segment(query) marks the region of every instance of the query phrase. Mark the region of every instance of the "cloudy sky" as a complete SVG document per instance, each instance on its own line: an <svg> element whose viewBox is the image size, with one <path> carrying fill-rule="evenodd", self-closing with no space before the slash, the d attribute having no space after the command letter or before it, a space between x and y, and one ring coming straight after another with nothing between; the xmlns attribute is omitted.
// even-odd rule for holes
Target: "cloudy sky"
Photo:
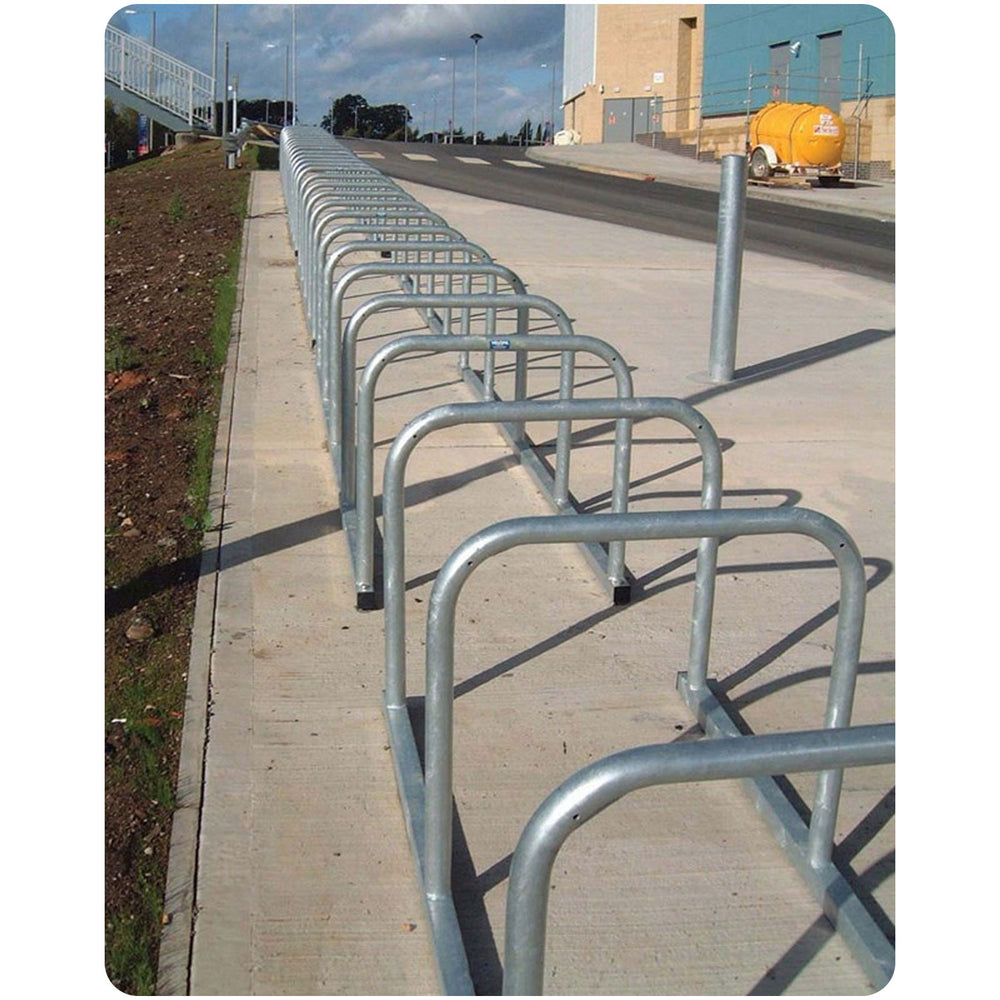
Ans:
<svg viewBox="0 0 1000 1000"><path fill-rule="evenodd" d="M526 117L536 122L550 118L555 64L555 104L561 100L563 4L296 4L219 4L219 92L221 100L224 44L229 43L230 76L239 75L239 97L284 99L286 50L292 43L292 10L295 6L295 75L300 124L318 123L334 98L350 93L362 94L370 104L403 103L410 107L413 125L423 131L447 128L452 106L452 77L454 68L456 124L471 134L473 126L474 60L472 33L478 33L479 127L488 137L516 130ZM136 4L113 11L106 17L112 24L148 41L155 9L157 47L211 74L213 4Z"/></svg>

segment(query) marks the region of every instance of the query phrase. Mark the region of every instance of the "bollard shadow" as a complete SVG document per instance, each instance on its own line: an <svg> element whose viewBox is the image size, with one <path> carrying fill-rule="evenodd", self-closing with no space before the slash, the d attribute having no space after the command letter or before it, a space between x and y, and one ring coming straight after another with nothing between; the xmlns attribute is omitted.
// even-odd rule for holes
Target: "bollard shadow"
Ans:
<svg viewBox="0 0 1000 1000"><path fill-rule="evenodd" d="M680 398L693 407L708 400L833 358L894 337L896 331L870 328L812 347L793 352L736 370L732 381L711 386ZM608 421L574 432L572 439L574 448L593 438L607 435L614 431L614 421ZM539 450L554 450L556 438L552 437L536 444ZM643 418L633 418L633 425L637 425L650 418Z"/></svg>
<svg viewBox="0 0 1000 1000"><path fill-rule="evenodd" d="M726 393L813 365L894 337L895 330L868 328L819 345L799 350L735 370L732 381L714 386L685 397L685 401L693 405Z"/></svg>

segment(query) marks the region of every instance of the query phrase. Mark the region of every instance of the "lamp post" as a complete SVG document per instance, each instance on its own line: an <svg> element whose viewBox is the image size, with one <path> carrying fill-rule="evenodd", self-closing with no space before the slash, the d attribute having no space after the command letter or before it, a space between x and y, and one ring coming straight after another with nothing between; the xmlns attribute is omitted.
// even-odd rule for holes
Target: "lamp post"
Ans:
<svg viewBox="0 0 1000 1000"><path fill-rule="evenodd" d="M292 125L297 124L297 113L298 109L297 98L297 68L296 51L297 47L296 42L296 5L291 3L291 48L292 70Z"/></svg>
<svg viewBox="0 0 1000 1000"><path fill-rule="evenodd" d="M449 120L449 143L453 145L454 139L455 109L456 93L456 62L454 57L451 57L452 67L452 93L451 116ZM447 57L439 57L439 61L447 61Z"/></svg>
<svg viewBox="0 0 1000 1000"><path fill-rule="evenodd" d="M554 143L555 125L554 115L555 103L555 81L556 63L551 63L551 94L550 111L551 139ZM547 64L542 63L540 68L546 68Z"/></svg>
<svg viewBox="0 0 1000 1000"><path fill-rule="evenodd" d="M288 83L289 71L288 67L289 51L288 45L285 45L285 85L283 101L283 115L281 123L282 127L288 123ZM279 48L279 43L275 42L266 42L263 47L268 50Z"/></svg>
<svg viewBox="0 0 1000 1000"><path fill-rule="evenodd" d="M147 94L151 97L153 89L153 51L156 46L156 13L155 8L149 12L151 17L150 42L151 50L149 54L148 65L148 71ZM143 12L135 8L127 8L123 13L133 15L138 14Z"/></svg>
<svg viewBox="0 0 1000 1000"><path fill-rule="evenodd" d="M210 121L213 134L220 134L218 129L216 105L217 91L218 61L218 4L214 4L213 10L212 53L212 96L210 112Z"/></svg>
<svg viewBox="0 0 1000 1000"><path fill-rule="evenodd" d="M473 33L470 37L474 44L474 106L473 129L473 146L477 145L478 137L478 43L484 37L478 33Z"/></svg>

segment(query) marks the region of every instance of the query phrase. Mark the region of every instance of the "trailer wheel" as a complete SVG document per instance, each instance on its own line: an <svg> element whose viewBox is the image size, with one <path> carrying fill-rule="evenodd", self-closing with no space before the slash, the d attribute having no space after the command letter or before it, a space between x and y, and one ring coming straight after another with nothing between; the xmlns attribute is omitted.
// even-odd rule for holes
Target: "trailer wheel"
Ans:
<svg viewBox="0 0 1000 1000"><path fill-rule="evenodd" d="M772 174L771 168L764 150L759 147L753 150L750 160L749 167L749 177L755 180L767 180Z"/></svg>

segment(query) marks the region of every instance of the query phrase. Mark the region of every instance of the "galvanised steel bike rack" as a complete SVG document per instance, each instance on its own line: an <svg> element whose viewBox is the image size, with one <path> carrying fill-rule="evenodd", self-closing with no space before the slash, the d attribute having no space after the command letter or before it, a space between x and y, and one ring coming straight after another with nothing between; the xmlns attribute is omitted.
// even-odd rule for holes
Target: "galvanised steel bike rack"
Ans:
<svg viewBox="0 0 1000 1000"><path fill-rule="evenodd" d="M887 724L756 736L737 736L731 739L636 747L604 758L576 772L545 799L525 827L513 855L509 873L505 925L503 994L535 996L543 994L548 898L556 855L569 836L594 816L633 791L657 785L738 778L751 779L796 773L892 763L895 758L895 725ZM876 990L887 982L892 968L878 970ZM802 830L796 831L798 853L807 851Z"/></svg>
<svg viewBox="0 0 1000 1000"><path fill-rule="evenodd" d="M329 136L293 128L282 132L283 178L290 219L304 294L306 318L316 352L317 373L349 549L353 558L358 550L355 536L356 416L355 383L356 345L359 327L372 313L390 308L414 308L421 314L432 335L454 335L454 312L460 314L459 336L471 338L473 311L483 314L483 340L463 340L457 350L460 375L478 399L495 400L495 354L503 339L496 336L498 310L517 308L514 338L527 334L529 309L547 311L562 336L575 337L569 320L553 302L525 295L524 284L513 272L494 263L483 249L472 244L371 167L337 146ZM538 473L536 480L557 511L569 511L568 474L571 427L568 421L559 421L554 475L537 456L527 456L523 427L510 442L517 455ZM379 294L355 310L343 330L342 306L345 286L360 276L394 275L404 293L394 299ZM614 566L617 560L586 551L601 580L609 583L616 603L628 602L631 581ZM568 400L573 392L575 349L567 342L561 353L559 397ZM373 243L390 264L368 264L352 268L335 283L335 272L349 254L373 251ZM526 379L526 346L516 349L514 398L523 398ZM481 376L469 364L469 350L485 351ZM375 607L372 590L358 591L358 608ZM513 294L497 295L497 280L505 280ZM421 287L422 278L430 282L429 292ZM442 293L435 286L439 279L446 285ZM484 293L475 285L486 282Z"/></svg>
<svg viewBox="0 0 1000 1000"><path fill-rule="evenodd" d="M321 318L319 339L316 345L321 393L327 420L328 439L332 446L339 447L341 443L341 420L340 363L343 305L348 287L357 280L375 276L394 276L407 294L421 294L420 277L429 277L431 281L430 295L437 292L434 282L438 277L462 277L466 281L465 294L472 294L472 280L478 277L487 278L487 293L497 294L497 278L505 280L514 294L525 294L524 284L512 270L490 261L481 259L476 262L395 262L379 261L355 265L347 269L332 288L329 305L330 317L328 323ZM419 309L431 331L437 333L450 332L450 310L443 320L432 307ZM487 317L487 335L494 333L496 310L491 310ZM526 330L527 318L526 311L522 310L518 326L519 333ZM451 248L461 246L467 258L476 254L470 246L448 243ZM467 310L463 315L463 323L467 326ZM331 380L336 388L331 393Z"/></svg>
<svg viewBox="0 0 1000 1000"><path fill-rule="evenodd" d="M440 976L445 992L466 993L471 986L451 890L453 771L454 650L457 600L472 571L488 559L519 545L563 542L737 537L742 535L797 534L813 538L831 551L840 575L840 603L824 727L843 730L850 725L860 648L865 599L865 577L861 556L849 535L829 517L798 507L771 510L745 509L580 515L574 518L532 517L502 521L470 537L453 552L438 572L428 606L426 630L424 728L425 765L422 769L405 699L385 706L401 800L433 935ZM866 926L850 927L853 910L864 908L831 859L843 769L833 762L819 771L809 827L803 836L795 813L778 838L837 927L874 982L891 973L894 960L891 946L869 916ZM697 583L689 656L689 674L704 675L707 647L701 640L710 633L712 597L699 597ZM714 573L701 584L713 587Z"/></svg>
<svg viewBox="0 0 1000 1000"><path fill-rule="evenodd" d="M335 459L340 485L342 509L355 507L354 479L356 464L355 453L356 347L361 328L368 319L377 313L395 309L411 308L422 309L452 308L465 310L471 314L472 310L516 309L520 312L537 311L549 316L555 323L561 334L569 338L575 337L570 321L560 307L550 300L541 296L505 294L499 295L478 294L464 295L417 295L397 293L384 293L373 297L353 312L347 324L340 349L341 372L339 386L333 382L334 357L330 357L331 371L331 395L339 393L341 409L339 460ZM553 501L560 510L570 507L568 485L569 457L571 443L571 427L569 421L560 421L557 432L556 474L554 481ZM561 399L572 399L574 384L574 352L567 350L561 354L559 395ZM335 345L331 344L331 356L336 352Z"/></svg>
<svg viewBox="0 0 1000 1000"><path fill-rule="evenodd" d="M367 231L372 233L374 242L385 242L385 233L390 231L388 227L416 227L431 226L437 229L448 229L446 222L440 215L431 212L411 199L409 204L394 201L381 211L370 201L359 201L351 205L334 209L327 208L327 212L312 222L309 245L316 248L315 253L311 254L307 276L310 304L310 318L316 301L325 302L326 296L322 294L325 261L328 250L345 232L344 228L326 229L332 223L338 222L345 224L352 220L357 224L376 228ZM320 313L317 320L317 328L322 329L325 317ZM385 249L380 247L380 253Z"/></svg>
<svg viewBox="0 0 1000 1000"><path fill-rule="evenodd" d="M701 510L719 510L722 496L722 449L713 427L700 413L684 401L671 398L622 398L615 399L573 400L558 402L520 401L446 404L425 412L407 424L394 441L386 460L383 488L385 599L385 696L387 708L397 709L406 704L405 611L405 476L407 463L418 443L435 430L467 423L491 421L509 429L528 420L587 419L616 420L616 439L611 506L613 514L626 513L629 477L630 427L632 421L660 418L673 420L688 429L701 449L702 461ZM690 660L699 669L708 659L717 562L718 538L700 538L696 558L695 591ZM600 553L594 557L612 581L624 577L625 540L611 540L606 552L599 542L583 542L585 551Z"/></svg>
<svg viewBox="0 0 1000 1000"><path fill-rule="evenodd" d="M466 423L496 423L514 454L552 504L554 513L577 513L573 505L557 506L554 499L563 488L568 496L568 467L557 464L554 476L538 456L524 431L525 420L555 420L568 425L572 419L616 418L613 473L612 510L622 513L627 507L632 425L625 417L651 414L634 405L626 409L617 404L633 396L631 375L627 364L613 347L596 338L537 334L511 336L507 338L415 335L394 340L379 350L366 365L359 383L357 405L355 507L343 513L354 565L358 609L371 610L378 604L375 570L374 459L374 396L379 374L398 356L413 352L431 353L479 351L514 351L519 356L513 402L491 400L468 404L446 404L409 421L397 438L408 449L432 429ZM589 401L538 402L526 400L526 368L523 363L529 350L591 353L607 363L616 381L616 399ZM613 545L609 552L598 546L582 547L597 575L603 579L616 604L628 604L632 583L624 564L624 545Z"/></svg>
<svg viewBox="0 0 1000 1000"><path fill-rule="evenodd" d="M676 684L709 736L726 738L681 746L634 748L584 770L549 797L524 832L511 874L505 993L540 993L548 873L542 871L568 833L605 804L644 784L740 775L776 835L878 989L892 974L894 951L830 858L844 767L891 761L892 727L850 728L864 608L865 580L858 549L842 529L820 513L799 509L721 511L721 455L713 430L694 410L666 413L694 430L703 454L702 510L654 514L625 514L628 461L631 435L622 433L648 404L686 406L678 401L623 398L600 400L572 400L572 351L563 351L559 402L525 401L523 360L515 367L515 401L496 400L492 367L495 351L538 346L542 336L527 337L523 308L513 337L495 338L495 309L508 308L524 287L511 296L473 293L469 269L452 272L446 294L438 294L436 266L490 262L491 257L325 133L295 127L282 131L282 180L321 380L325 370L324 405L340 411L330 421L336 473L347 490L347 520L353 515L354 481L370 495L369 430L374 379L389 359L407 351L458 350L461 375L481 402L438 407L410 422L392 445L385 472L386 715L409 838L424 887L442 985L447 993L473 992L450 891L455 602L466 578L486 558L520 544L570 541L607 550L604 571L613 566L627 539L699 538L688 668ZM517 454L541 464L524 436L524 420L558 420L560 427L557 467L550 496L557 511L567 507L569 421L590 414L617 420L612 514L514 519L477 533L455 551L437 576L428 610L426 664L426 769L421 767L406 704L403 598L403 476L407 456L425 433L454 422L496 422ZM811 536L831 549L841 576L839 611L824 731L745 738L716 697L707 676L718 544L721 537L790 532ZM384 347L366 367L359 396L358 447L349 461L339 451L354 449L354 361L358 327L372 311L405 306L420 310L432 336L402 337ZM333 274L348 255L368 251L394 262L366 273L395 275L406 295L374 298L378 307L357 309L344 330ZM770 774L819 769L810 824L806 828ZM473 310L486 310L486 334L473 336L469 322ZM468 350L485 350L482 379L469 367ZM560 336L577 339L567 321L557 320ZM452 309L462 312L460 334L452 332ZM551 837L538 835L542 828L561 831ZM420 286L424 276L432 282L429 294ZM458 278L466 294L453 293ZM578 796L577 788L601 788Z"/></svg>
<svg viewBox="0 0 1000 1000"><path fill-rule="evenodd" d="M410 294L455 294L455 278L462 278L462 294L473 295L477 278L485 279L486 294L497 294L497 279L503 279L514 294L526 294L526 286L513 271L493 261L483 249L471 244L446 244L436 242L425 244L427 249L408 249L392 255L405 259L357 265L349 269L335 284L327 302L330 314L329 323L321 311L321 327L330 340L341 335L343 299L348 286L356 279L380 275L395 275L402 290ZM451 309L446 310L444 318L431 307L419 309L431 331L437 333L451 333ZM452 259L459 248L464 252L465 261L420 261L420 257L429 253L435 257L440 255L444 246ZM486 334L494 334L496 310L488 310ZM462 333L468 333L469 309L462 310L463 321ZM526 332L526 316L519 315L518 333ZM438 289L438 278L444 279L444 288ZM459 364L468 367L467 354Z"/></svg>

